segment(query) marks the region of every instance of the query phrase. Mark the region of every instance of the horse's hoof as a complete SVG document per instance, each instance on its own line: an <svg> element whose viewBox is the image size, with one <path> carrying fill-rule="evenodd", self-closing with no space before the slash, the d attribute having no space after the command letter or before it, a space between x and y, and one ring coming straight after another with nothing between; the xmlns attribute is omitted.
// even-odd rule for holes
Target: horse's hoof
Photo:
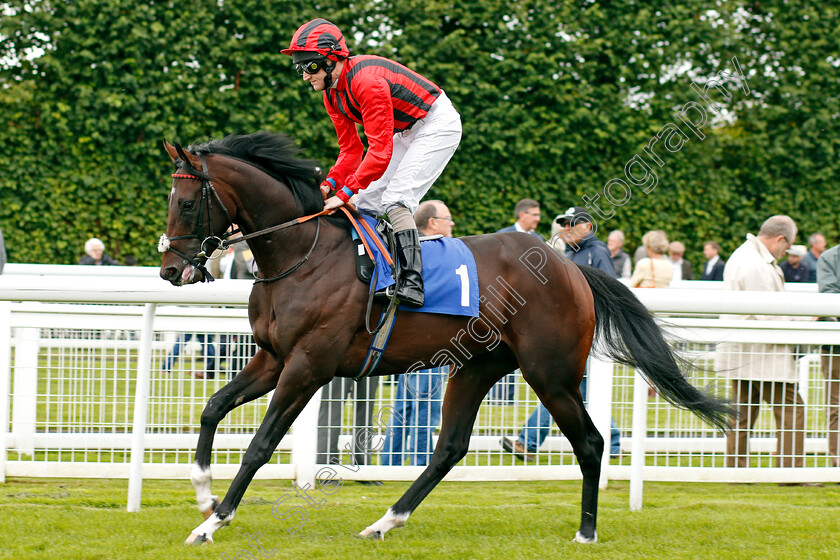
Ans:
<svg viewBox="0 0 840 560"><path fill-rule="evenodd" d="M220 503L217 496L212 496L212 504L210 508L206 510L201 512L204 518L207 519L213 514L215 510L219 505Z"/></svg>
<svg viewBox="0 0 840 560"><path fill-rule="evenodd" d="M370 528L367 528L355 536L360 538L375 539L382 541L384 541L384 533L378 530L374 530Z"/></svg>
<svg viewBox="0 0 840 560"><path fill-rule="evenodd" d="M191 533L191 535L185 540L184 544L188 546L191 545L198 545L211 544L213 543L213 539L205 534Z"/></svg>
<svg viewBox="0 0 840 560"><path fill-rule="evenodd" d="M579 530L572 542L589 544L597 542L597 532L593 533L593 537L585 537Z"/></svg>

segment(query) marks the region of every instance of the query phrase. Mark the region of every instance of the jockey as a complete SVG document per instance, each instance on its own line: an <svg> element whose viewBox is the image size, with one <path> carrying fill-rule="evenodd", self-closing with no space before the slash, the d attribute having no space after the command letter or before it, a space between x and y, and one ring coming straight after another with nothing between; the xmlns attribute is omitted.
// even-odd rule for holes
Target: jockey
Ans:
<svg viewBox="0 0 840 560"><path fill-rule="evenodd" d="M420 201L440 175L458 146L461 136L460 116L442 89L422 76L392 60L375 56L351 56L344 37L338 27L320 17L305 24L294 33L289 48L280 52L290 55L298 73L317 91L324 91L324 104L336 130L340 150L337 160L320 187L325 197L334 189L336 194L325 201L325 208L334 210L345 204L355 195L354 204L361 211L378 216L386 213L395 232L401 276L396 295L401 304L422 308L424 301L421 255L418 232L412 216L417 210ZM368 143L367 154L356 125L361 123Z"/></svg>

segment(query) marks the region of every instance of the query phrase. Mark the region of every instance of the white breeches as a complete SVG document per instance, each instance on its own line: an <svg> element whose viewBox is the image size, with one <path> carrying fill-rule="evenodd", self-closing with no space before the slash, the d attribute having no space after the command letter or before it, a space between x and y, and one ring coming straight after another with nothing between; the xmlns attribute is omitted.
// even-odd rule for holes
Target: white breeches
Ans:
<svg viewBox="0 0 840 560"><path fill-rule="evenodd" d="M375 215L382 215L389 206L399 203L407 207L412 214L416 212L420 202L443 171L459 144L462 130L460 116L444 92L440 95L424 118L416 122L409 130L395 134L393 138L393 153L387 169L381 177L359 192L355 200L356 207L360 210Z"/></svg>

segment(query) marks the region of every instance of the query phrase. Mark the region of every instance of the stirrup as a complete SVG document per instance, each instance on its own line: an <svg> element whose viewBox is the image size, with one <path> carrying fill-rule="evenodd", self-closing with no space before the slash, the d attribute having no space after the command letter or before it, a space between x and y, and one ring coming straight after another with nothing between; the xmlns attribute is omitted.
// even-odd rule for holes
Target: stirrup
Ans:
<svg viewBox="0 0 840 560"><path fill-rule="evenodd" d="M393 284L385 288L374 293L374 299L378 301L388 302L396 297L397 301L398 305L403 305L415 308L420 308L424 306L425 302L418 304L420 302L410 299L404 299L400 297L398 288L396 296L395 296L394 292L397 287L397 284Z"/></svg>
<svg viewBox="0 0 840 560"><path fill-rule="evenodd" d="M396 288L396 284L393 284L382 289L374 293L374 299L381 301L386 300L390 301L394 296L394 289Z"/></svg>

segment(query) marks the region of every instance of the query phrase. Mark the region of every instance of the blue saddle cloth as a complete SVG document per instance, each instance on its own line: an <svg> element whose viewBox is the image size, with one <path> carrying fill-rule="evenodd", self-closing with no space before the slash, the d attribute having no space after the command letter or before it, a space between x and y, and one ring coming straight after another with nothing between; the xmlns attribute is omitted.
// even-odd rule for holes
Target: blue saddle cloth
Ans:
<svg viewBox="0 0 840 560"><path fill-rule="evenodd" d="M423 308L415 308L400 306L399 310L475 317L479 317L479 290L477 272L474 255L460 239L443 237L435 240L421 242L425 304ZM377 279L375 290L379 291L395 283L391 274L391 268L365 229L361 228L369 247L373 251ZM376 225L376 220L363 214L362 218L366 220L373 230Z"/></svg>

